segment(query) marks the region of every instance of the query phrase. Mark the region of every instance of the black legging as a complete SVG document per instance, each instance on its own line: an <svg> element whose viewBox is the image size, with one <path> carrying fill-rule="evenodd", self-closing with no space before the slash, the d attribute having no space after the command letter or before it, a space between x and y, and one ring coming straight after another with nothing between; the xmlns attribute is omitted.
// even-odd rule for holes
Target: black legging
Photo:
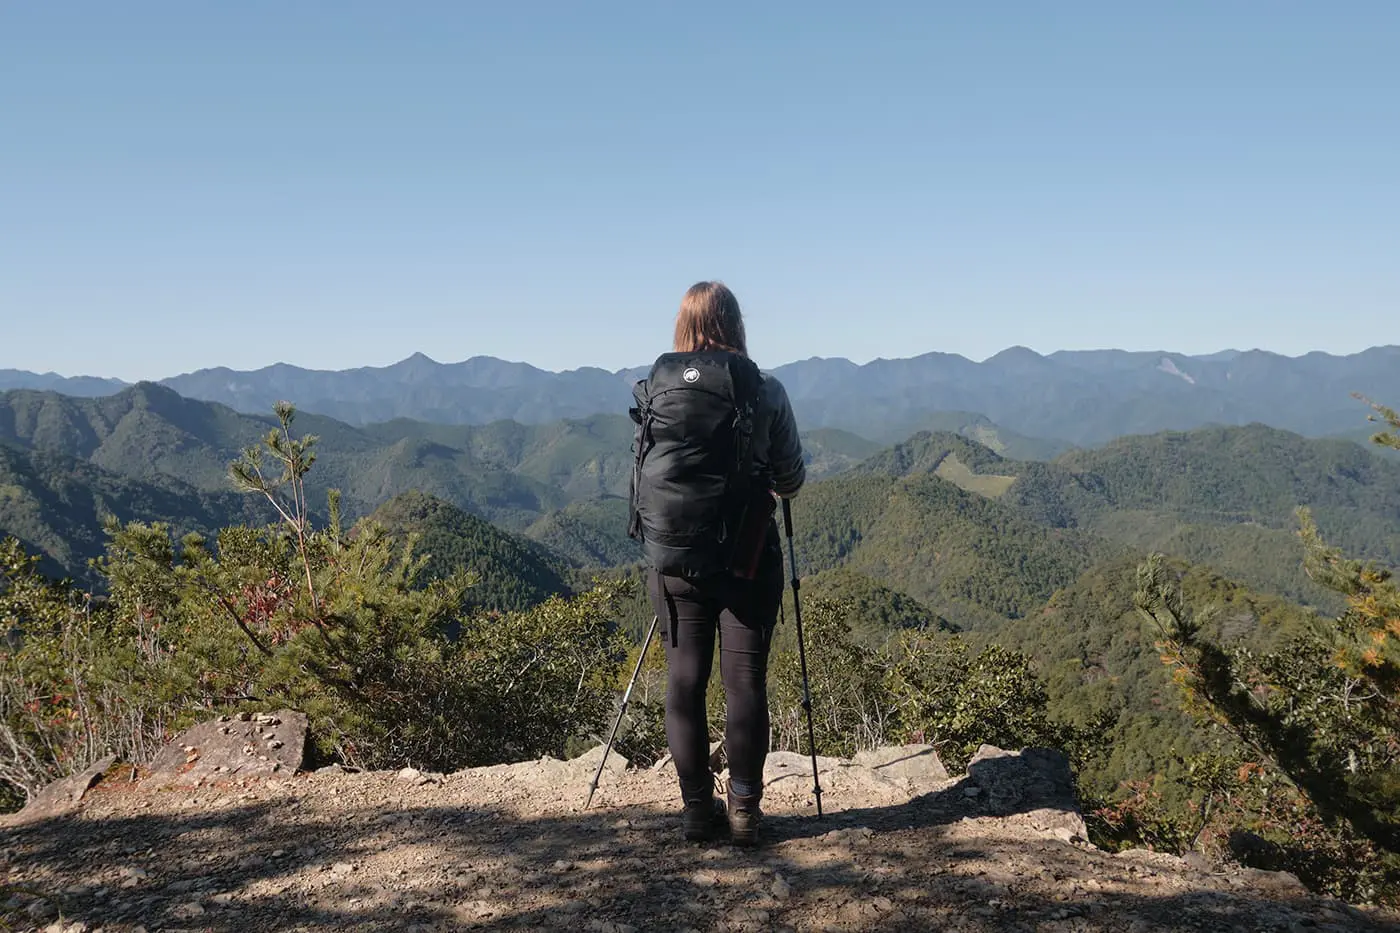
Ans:
<svg viewBox="0 0 1400 933"><path fill-rule="evenodd" d="M783 591L783 563L776 528L772 526L754 580L743 580L727 574L697 584L678 578L649 573L649 591L653 607L662 622L668 666L666 729L669 747L684 794L708 794L712 788L709 766L709 740L706 711L706 690L713 663L716 630L719 634L721 674L726 697L725 747L731 778L759 787L769 744L769 712L767 698L767 671L770 647Z"/></svg>

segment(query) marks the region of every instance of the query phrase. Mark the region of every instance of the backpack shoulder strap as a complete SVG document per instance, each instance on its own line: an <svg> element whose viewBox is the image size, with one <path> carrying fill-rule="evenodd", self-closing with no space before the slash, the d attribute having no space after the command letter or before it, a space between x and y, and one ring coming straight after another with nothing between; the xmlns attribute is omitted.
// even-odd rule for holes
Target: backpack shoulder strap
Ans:
<svg viewBox="0 0 1400 933"><path fill-rule="evenodd" d="M636 426L634 433L634 462L629 487L629 510L627 532L630 537L636 539L640 533L640 518L637 505L637 497L642 465L652 439L651 432L651 422L650 377L637 381L633 387L634 406L629 408L629 415ZM655 373L655 365L651 373Z"/></svg>
<svg viewBox="0 0 1400 933"><path fill-rule="evenodd" d="M735 474L741 482L747 482L752 473L755 454L753 437L757 410L762 389L763 377L756 364L746 356L733 354L728 362L733 386L736 410L735 423L737 445L736 450Z"/></svg>

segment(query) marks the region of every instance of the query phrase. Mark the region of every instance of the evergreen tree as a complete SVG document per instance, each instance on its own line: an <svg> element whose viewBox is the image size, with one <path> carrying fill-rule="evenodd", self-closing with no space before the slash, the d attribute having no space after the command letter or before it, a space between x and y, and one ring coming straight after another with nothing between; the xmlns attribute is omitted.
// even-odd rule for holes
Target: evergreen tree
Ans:
<svg viewBox="0 0 1400 933"><path fill-rule="evenodd" d="M1272 651L1257 652L1205 635L1214 609L1208 605L1190 612L1161 554L1152 556L1139 568L1138 610L1158 628L1163 659L1182 688L1193 711L1224 730L1268 768L1283 776L1338 838L1356 835L1377 849L1376 867L1384 860L1392 874L1400 864L1400 663L1400 592L1389 568L1347 558L1324 542L1307 509L1299 509L1300 534L1307 548L1307 569L1312 578L1346 597L1346 610L1332 620L1319 619ZM1400 417L1391 409L1373 405L1391 429L1374 436L1377 443L1400 448Z"/></svg>

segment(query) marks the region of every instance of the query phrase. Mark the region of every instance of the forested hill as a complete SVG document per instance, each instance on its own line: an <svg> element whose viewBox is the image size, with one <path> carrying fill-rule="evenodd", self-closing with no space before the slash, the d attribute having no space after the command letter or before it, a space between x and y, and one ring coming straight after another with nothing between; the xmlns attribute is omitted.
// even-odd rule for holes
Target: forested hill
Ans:
<svg viewBox="0 0 1400 933"><path fill-rule="evenodd" d="M1119 438L1095 450L1071 450L1046 463L1008 458L964 433L926 431L886 448L848 431L817 429L803 435L813 481L796 506L806 560L814 571L841 565L883 574L961 625L982 625L1026 611L1113 546L1139 552L1157 549L1216 567L1257 588L1325 607L1335 601L1302 574L1294 509L1310 505L1325 535L1352 553L1400 563L1400 463L1345 440L1315 440L1257 424ZM105 398L72 398L47 392L17 391L0 394L0 440L22 448L24 467L11 457L9 492L2 530L15 534L71 574L79 571L100 540L94 519L102 509L172 521L176 528L205 528L256 507L231 494L227 464L271 430L275 420L185 398L160 385L142 384ZM548 424L436 424L403 419L360 427L299 412L294 429L319 436L318 460L309 480L313 507L323 506L327 489L341 489L350 521L408 490L424 493L544 544L572 567L616 566L638 559L636 544L623 531L632 424L623 415ZM66 469L67 496L52 492L59 472L52 456L84 462L86 470ZM947 419L962 431L976 431L976 420L954 413ZM153 503L148 510L118 509L121 503ZM72 492L90 485L106 490L100 496Z"/></svg>
<svg viewBox="0 0 1400 933"><path fill-rule="evenodd" d="M796 503L805 564L814 572L843 565L887 580L958 624L978 627L1027 612L1097 559L1109 553L1157 549L1214 566L1253 587L1325 607L1336 603L1302 573L1294 509L1311 506L1325 536L1350 552L1400 564L1400 463L1347 441L1311 439L1260 424L1120 438L1100 448L1070 450L1047 462L1011 459L961 432L923 432L887 448L849 432L820 428L803 434L813 482ZM275 420L185 398L162 386L141 383L114 396L76 399L47 392L17 391L0 394L0 441L19 448L8 468L12 474L1 531L14 534L73 574L100 543L95 518L105 508L127 517L158 517L181 529L203 529L256 507L230 492L227 464L272 429ZM545 424L443 425L403 419L359 427L299 412L294 429L319 436L318 459L309 479L313 507L321 507L330 488L342 489L347 520L367 514L399 494L416 490L548 546L563 562L576 569L628 564L639 556L624 527L632 423L623 415ZM966 432L978 426L954 412L948 420ZM64 457L85 464L84 470L55 467ZM69 493L54 492L60 473Z"/></svg>
<svg viewBox="0 0 1400 933"><path fill-rule="evenodd" d="M1291 526L1294 508L1306 504L1335 534L1345 534L1347 548L1400 564L1400 464L1379 457L1349 441L1305 439L1293 433L1256 424L1237 428L1208 428L1118 439L1098 449L1072 451L1052 463L1078 477L1093 477L1093 482L1061 485L1067 506L1076 511L1103 509L1136 510L1169 507L1189 518L1217 521L1254 522L1275 528ZM1081 492L1090 487L1095 494L1086 500ZM1057 475L1048 471L1038 476L1048 478Z"/></svg>
<svg viewBox="0 0 1400 933"><path fill-rule="evenodd" d="M444 578L463 570L475 579L466 595L470 604L493 610L521 610L537 604L551 596L570 593L567 564L547 548L528 539L504 531L439 499L415 491L398 495L381 506L368 518L380 524L392 535L405 542L411 534L415 541L415 553L426 560L419 574L422 581Z"/></svg>
<svg viewBox="0 0 1400 933"><path fill-rule="evenodd" d="M263 524L273 520L276 514L265 502L230 491L214 493L199 490L171 476L157 475L142 479L115 473L85 461L54 452L24 450L0 441L0 535L17 537L27 552L41 556L43 572L56 577L69 577L87 584L94 582L86 563L101 554L106 544L102 524L108 515L122 521L164 522L181 532L215 533L219 528L238 523Z"/></svg>
<svg viewBox="0 0 1400 933"><path fill-rule="evenodd" d="M1308 438L1260 424L1121 438L1099 449L1070 451L1047 463L1011 461L959 435L923 433L880 453L857 466L853 473L899 476L929 473L997 502L1040 526L1085 532L1139 552L1160 550L1213 566L1256 588L1324 607L1334 607L1337 599L1310 581L1301 568L1302 548L1296 536L1298 506L1309 506L1325 537L1353 554L1400 564L1400 463L1347 441Z"/></svg>
<svg viewBox="0 0 1400 933"><path fill-rule="evenodd" d="M437 495L509 527L522 527L543 513L566 504L580 490L570 477L586 477L584 489L596 495L615 487L625 473L626 443L617 418L532 426L513 424L447 427L408 422L359 428L325 417L298 412L294 431L319 437L317 468L308 478L314 502L323 503L328 488L342 489L347 516L365 514L398 492L416 489ZM129 476L173 475L204 491L228 491L228 464L275 427L276 421L269 415L245 415L224 406L186 399L161 386L143 383L108 398L76 399L50 393L16 392L0 394L0 439L28 448L63 453Z"/></svg>
<svg viewBox="0 0 1400 933"><path fill-rule="evenodd" d="M1216 746L1207 732L1196 728L1154 643L1160 636L1134 608L1137 560L1131 557L1099 564L1056 593L1039 613L1006 623L995 635L998 643L1036 658L1036 669L1047 684L1050 714L1056 719L1086 725L1107 716L1108 734L1103 737L1104 757L1084 775L1081 787L1094 794L1111 796L1120 782L1156 774L1164 786L1187 778L1185 761L1193 754ZM1208 635L1232 645L1241 643L1258 652L1273 648L1306 625L1307 612L1283 599L1257 593L1205 567L1177 562L1183 592L1189 606L1213 605L1219 610L1208 626Z"/></svg>
<svg viewBox="0 0 1400 933"><path fill-rule="evenodd" d="M1037 609L1059 587L1073 581L1088 566L1116 551L1110 544L1076 530L1045 527L993 499L961 488L933 473L918 472L903 476L867 472L840 476L811 485L793 503L796 542L804 574L843 567L880 580L920 600L961 628L988 628Z"/></svg>

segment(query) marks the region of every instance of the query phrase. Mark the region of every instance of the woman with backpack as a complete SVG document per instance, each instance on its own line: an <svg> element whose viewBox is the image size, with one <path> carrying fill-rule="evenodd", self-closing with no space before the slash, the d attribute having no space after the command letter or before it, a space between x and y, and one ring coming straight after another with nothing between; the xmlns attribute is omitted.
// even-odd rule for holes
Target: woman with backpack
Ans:
<svg viewBox="0 0 1400 933"><path fill-rule="evenodd" d="M635 386L636 453L629 534L641 540L649 566L648 590L664 636L668 675L665 723L669 749L681 784L683 836L690 841L710 840L727 828L735 845L755 845L758 840L764 767L770 736L767 684L769 654L784 587L781 545L774 517L775 496L793 498L805 481L805 466L792 407L783 386L749 360L740 306L732 292L720 282L698 282L684 294L676 320L673 346ZM709 760L706 695L717 638L726 705L725 745L729 768L728 806L716 796Z"/></svg>

